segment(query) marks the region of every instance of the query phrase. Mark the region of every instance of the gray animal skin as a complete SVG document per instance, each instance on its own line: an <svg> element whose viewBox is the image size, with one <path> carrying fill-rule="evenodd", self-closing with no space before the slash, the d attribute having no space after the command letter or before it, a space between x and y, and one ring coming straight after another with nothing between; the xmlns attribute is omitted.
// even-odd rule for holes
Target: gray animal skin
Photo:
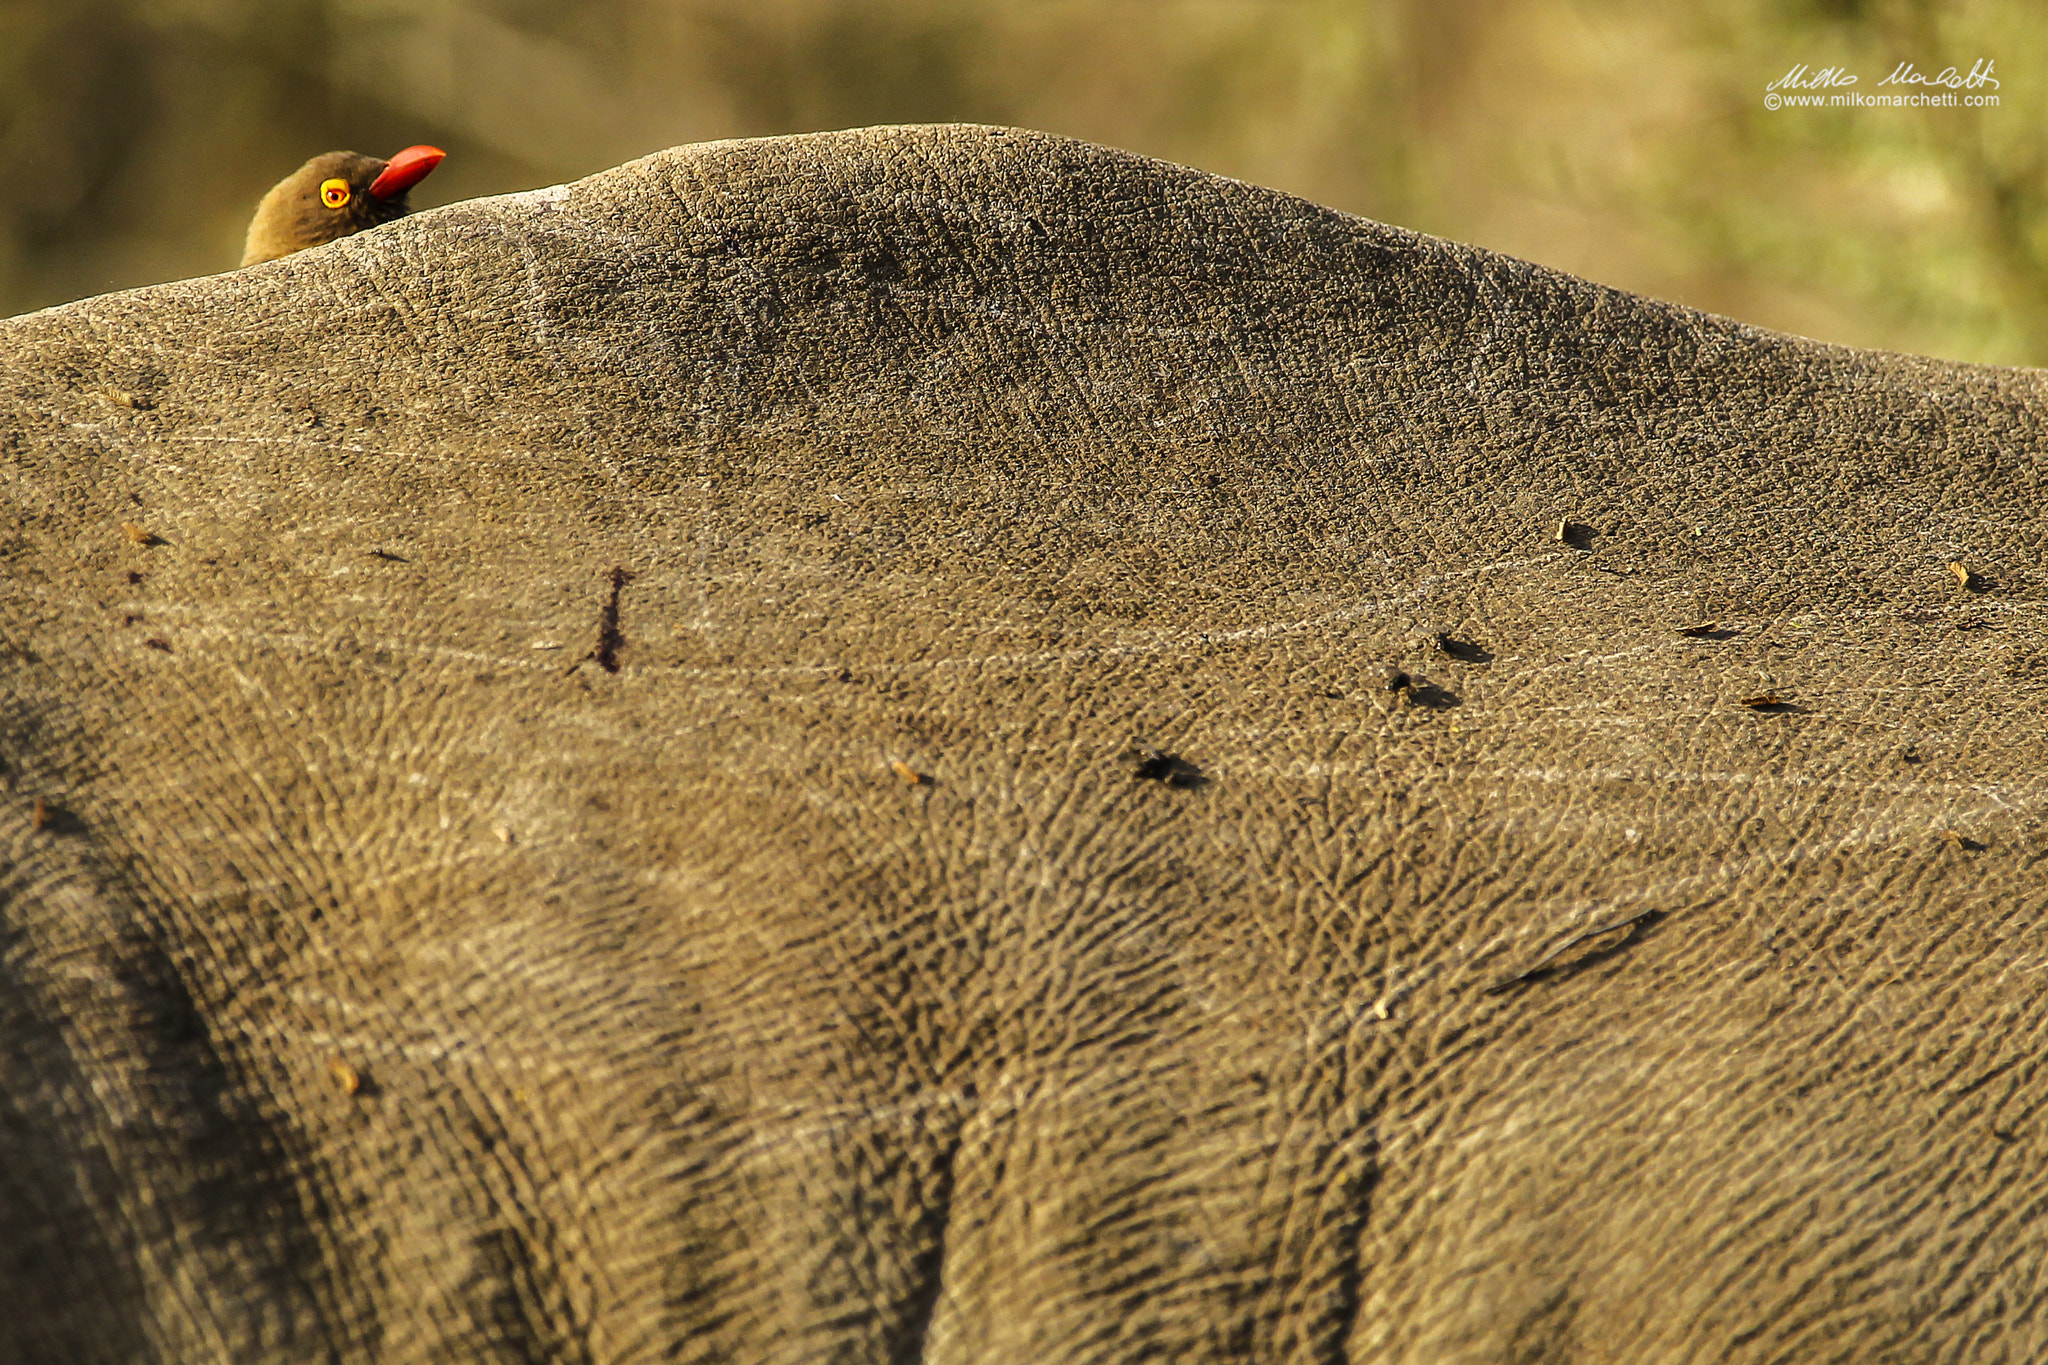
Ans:
<svg viewBox="0 0 2048 1365"><path fill-rule="evenodd" d="M2043 375L1833 348L1637 297L1199 172L1032 132L946 125L680 147L564 188L446 207L251 270L98 298L0 324L0 469L0 1358L23 1361L1354 1362L2023 1362L2048 1356L2048 776Z"/></svg>

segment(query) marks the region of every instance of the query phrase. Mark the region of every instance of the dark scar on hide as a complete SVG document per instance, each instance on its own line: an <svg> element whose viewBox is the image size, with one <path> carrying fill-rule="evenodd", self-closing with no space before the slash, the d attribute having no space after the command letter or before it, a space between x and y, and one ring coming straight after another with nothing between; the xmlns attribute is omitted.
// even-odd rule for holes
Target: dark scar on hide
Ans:
<svg viewBox="0 0 2048 1365"><path fill-rule="evenodd" d="M610 596L601 614L598 643L591 657L608 673L616 674L621 668L616 654L626 643L620 627L620 601L623 588L634 576L622 568L614 567L609 574Z"/></svg>
<svg viewBox="0 0 2048 1365"><path fill-rule="evenodd" d="M1621 951L1638 940L1641 932L1664 915L1661 910L1648 909L1627 917L1587 929L1567 937L1550 948L1529 967L1486 988L1485 994L1497 994L1551 975L1575 971ZM1623 937L1609 945L1568 963L1558 961L1560 957L1581 943L1623 932Z"/></svg>

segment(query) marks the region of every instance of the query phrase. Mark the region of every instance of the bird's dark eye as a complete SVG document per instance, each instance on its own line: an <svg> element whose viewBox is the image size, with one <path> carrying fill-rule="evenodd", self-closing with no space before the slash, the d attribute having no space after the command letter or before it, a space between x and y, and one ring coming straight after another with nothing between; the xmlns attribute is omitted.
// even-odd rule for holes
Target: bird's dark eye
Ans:
<svg viewBox="0 0 2048 1365"><path fill-rule="evenodd" d="M330 209L340 209L350 202L352 194L348 181L338 178L332 178L323 182L320 188L321 201Z"/></svg>

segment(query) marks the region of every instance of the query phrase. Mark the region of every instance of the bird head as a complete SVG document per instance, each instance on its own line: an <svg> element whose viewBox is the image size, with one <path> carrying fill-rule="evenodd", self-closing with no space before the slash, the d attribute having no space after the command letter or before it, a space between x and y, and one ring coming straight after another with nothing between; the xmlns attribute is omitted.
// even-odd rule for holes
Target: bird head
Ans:
<svg viewBox="0 0 2048 1365"><path fill-rule="evenodd" d="M249 229L242 266L249 266L334 240L403 216L410 211L406 193L444 158L442 150L424 145L409 147L386 160L346 151L333 152L313 158L269 191L261 201Z"/></svg>

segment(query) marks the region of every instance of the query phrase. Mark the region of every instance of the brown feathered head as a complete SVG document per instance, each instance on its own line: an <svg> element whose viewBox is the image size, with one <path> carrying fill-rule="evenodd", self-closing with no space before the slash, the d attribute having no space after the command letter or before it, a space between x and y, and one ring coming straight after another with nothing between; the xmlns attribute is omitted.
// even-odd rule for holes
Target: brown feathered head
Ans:
<svg viewBox="0 0 2048 1365"><path fill-rule="evenodd" d="M410 211L406 193L441 161L445 154L435 147L410 146L387 161L344 150L315 157L269 191L261 201L249 229L242 266L249 266L334 240L401 217Z"/></svg>

